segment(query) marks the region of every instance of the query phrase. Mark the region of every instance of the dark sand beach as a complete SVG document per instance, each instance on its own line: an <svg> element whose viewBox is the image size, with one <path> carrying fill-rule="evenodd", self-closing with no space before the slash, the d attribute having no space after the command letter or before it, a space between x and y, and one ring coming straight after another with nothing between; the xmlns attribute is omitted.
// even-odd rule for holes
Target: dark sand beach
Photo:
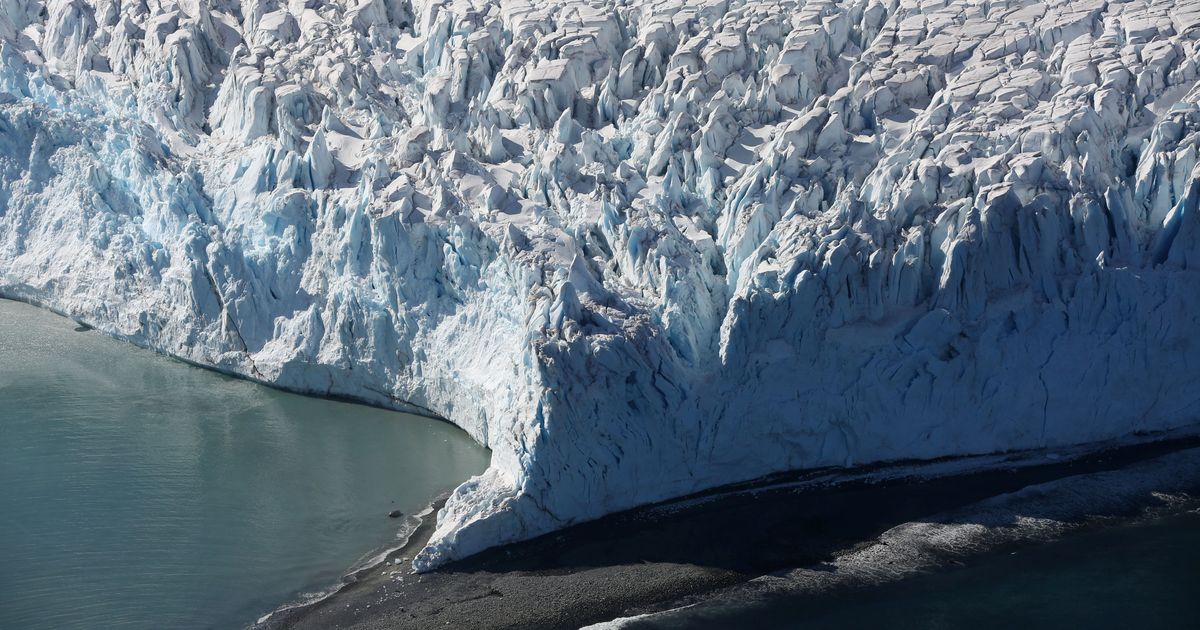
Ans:
<svg viewBox="0 0 1200 630"><path fill-rule="evenodd" d="M1200 437L1170 438L1088 452L1030 453L912 465L901 464L849 471L820 471L777 477L618 514L527 542L499 548L425 574L413 574L407 560L424 545L434 526L432 513L404 546L390 555L387 562L360 575L337 594L315 604L276 613L262 625L266 628L571 628L699 602L758 577L796 567L819 565L899 524L958 508L1007 492L1070 476L1116 470L1200 444ZM989 470L961 473L976 465L989 465Z"/></svg>

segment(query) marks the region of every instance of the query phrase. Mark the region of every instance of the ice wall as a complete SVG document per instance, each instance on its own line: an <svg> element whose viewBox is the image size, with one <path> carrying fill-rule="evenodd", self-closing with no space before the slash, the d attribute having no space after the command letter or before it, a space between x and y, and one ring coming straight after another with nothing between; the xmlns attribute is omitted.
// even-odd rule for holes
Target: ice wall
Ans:
<svg viewBox="0 0 1200 630"><path fill-rule="evenodd" d="M490 470L455 491L418 568L647 502L789 469L1082 443L1191 424L1200 416L1200 168L1200 5L1184 0L770 1L416 1L0 0L0 294L44 303L134 343L285 387L431 411L454 421L494 451Z"/></svg>

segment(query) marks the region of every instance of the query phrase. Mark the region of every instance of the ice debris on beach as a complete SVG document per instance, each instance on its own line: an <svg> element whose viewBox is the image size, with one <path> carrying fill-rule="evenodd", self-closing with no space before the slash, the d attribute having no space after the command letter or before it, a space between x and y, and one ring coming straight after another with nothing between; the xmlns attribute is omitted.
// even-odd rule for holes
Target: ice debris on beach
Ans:
<svg viewBox="0 0 1200 630"><path fill-rule="evenodd" d="M784 470L1074 444L1187 425L1200 416L1200 3L1189 0L779 0L402 1L0 0L0 295L36 301L139 345L292 389L432 411L458 424L493 451L491 467L452 494L418 569L647 502Z"/></svg>

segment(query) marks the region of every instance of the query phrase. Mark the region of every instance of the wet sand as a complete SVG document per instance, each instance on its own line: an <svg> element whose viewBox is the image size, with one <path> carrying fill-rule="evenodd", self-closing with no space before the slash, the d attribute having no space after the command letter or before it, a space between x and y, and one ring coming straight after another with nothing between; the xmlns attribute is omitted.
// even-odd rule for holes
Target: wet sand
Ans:
<svg viewBox="0 0 1200 630"><path fill-rule="evenodd" d="M1001 493L1068 476L1117 469L1173 451L1200 445L1198 437L1180 437L1082 454L1078 452L1019 454L1003 459L1008 465L984 471L929 478L955 469L955 459L935 464L882 466L856 471L818 471L777 477L607 517L531 541L496 549L426 574L413 574L407 560L424 545L434 527L430 515L403 548L393 553L387 563L365 573L338 594L314 605L276 614L263 625L267 628L572 628L703 600L710 594L772 572L820 564L898 524L964 506Z"/></svg>

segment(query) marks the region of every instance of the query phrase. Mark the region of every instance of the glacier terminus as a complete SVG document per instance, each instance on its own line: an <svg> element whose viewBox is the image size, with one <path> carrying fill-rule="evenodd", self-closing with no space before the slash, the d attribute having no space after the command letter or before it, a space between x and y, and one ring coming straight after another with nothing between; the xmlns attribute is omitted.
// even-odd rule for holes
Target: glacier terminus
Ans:
<svg viewBox="0 0 1200 630"><path fill-rule="evenodd" d="M445 417L492 450L490 467L453 492L415 565L419 570L625 509L782 471L1086 444L1196 425L1200 408L1200 3L1190 0L412 0L0 0L0 295L41 304L140 346L291 390L353 399Z"/></svg>

